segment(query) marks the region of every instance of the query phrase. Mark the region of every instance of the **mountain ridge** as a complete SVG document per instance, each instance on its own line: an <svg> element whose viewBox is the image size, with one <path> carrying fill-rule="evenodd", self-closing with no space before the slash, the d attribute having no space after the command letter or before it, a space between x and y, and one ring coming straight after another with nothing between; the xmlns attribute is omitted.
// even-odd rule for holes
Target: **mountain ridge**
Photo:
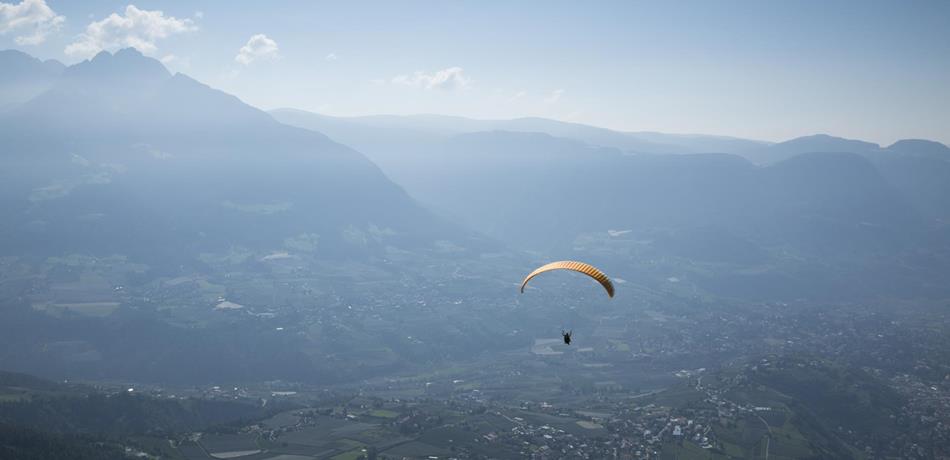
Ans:
<svg viewBox="0 0 950 460"><path fill-rule="evenodd" d="M840 152L857 153L871 157L899 148L920 150L925 143L934 151L944 144L925 140L910 144L900 140L885 148L875 143L823 134L805 135L779 142L770 142L727 136L696 134L679 134L633 131L617 131L599 127L536 117L490 120L431 114L403 115L374 115L350 117L337 117L289 108L281 108L269 111L278 121L322 132L369 155L375 161L382 164L387 162L387 145L392 151L391 143L403 143L413 149L462 133L479 132L499 130L521 132L543 132L553 136L578 140L597 146L617 148L630 153L678 154L693 153L730 153L742 156L758 164L771 164L801 153L820 152ZM368 136L369 132L384 138L387 142L378 142Z"/></svg>
<svg viewBox="0 0 950 460"><path fill-rule="evenodd" d="M351 117L336 117L318 114L298 109L282 108L268 111L279 120L300 125L307 122L300 119L306 116L317 115L325 124L322 129L333 138L334 124L343 124L347 126L368 126L390 130L401 129L418 134L427 132L441 137L466 132L501 130L527 132L543 132L556 137L568 137L603 146L640 153L713 153L696 151L695 140L700 139L724 144L740 143L739 150L748 149L769 143L722 136L710 136L699 134L676 134L625 132L583 124L536 117L523 117L508 119L476 119L458 116L448 116L433 114L403 115L374 115ZM353 140L341 135L341 141Z"/></svg>
<svg viewBox="0 0 950 460"><path fill-rule="evenodd" d="M27 101L46 90L62 73L67 67L60 62L52 59L43 61L28 54L15 50L0 50L0 113L1 113Z"/></svg>
<svg viewBox="0 0 950 460"><path fill-rule="evenodd" d="M182 74L171 75L161 63L129 48L112 54L106 52L68 68L48 90L1 116L0 138L10 147L1 160L7 161L4 211L11 215L28 215L42 226L28 230L20 219L9 219L0 230L7 238L4 247L42 249L44 240L55 241L60 246L95 240L123 254L139 246L133 239L142 237L151 244L176 244L190 233L219 234L219 241L205 241L213 246L254 243L257 247L281 248L283 240L305 233L320 233L327 253L347 253L342 232L354 225L363 232L378 227L384 231L372 245L381 250L387 243L470 237L422 209L363 155L320 134L276 122L271 116L229 95ZM140 233L126 234L118 223L124 220L143 225ZM261 205L274 206L279 212L264 214L241 210ZM103 215L96 221L76 226L76 219L84 215ZM144 209L163 208L163 214L144 213ZM89 228L78 241L76 229Z"/></svg>

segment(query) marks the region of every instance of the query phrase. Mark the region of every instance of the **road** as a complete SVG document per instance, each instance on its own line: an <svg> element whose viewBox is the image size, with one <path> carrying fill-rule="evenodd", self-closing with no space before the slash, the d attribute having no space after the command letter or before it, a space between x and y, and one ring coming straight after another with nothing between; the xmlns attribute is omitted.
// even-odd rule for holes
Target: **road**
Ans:
<svg viewBox="0 0 950 460"><path fill-rule="evenodd" d="M771 435L771 429L767 422L760 416L757 413L756 416L765 426L767 430L766 439L765 456L765 460L768 460L769 456L769 451Z"/></svg>

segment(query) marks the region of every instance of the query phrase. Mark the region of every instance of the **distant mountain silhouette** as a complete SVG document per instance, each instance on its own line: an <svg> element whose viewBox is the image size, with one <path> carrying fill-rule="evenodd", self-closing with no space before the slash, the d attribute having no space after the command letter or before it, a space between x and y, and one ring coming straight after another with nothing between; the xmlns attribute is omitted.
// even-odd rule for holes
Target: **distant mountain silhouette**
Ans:
<svg viewBox="0 0 950 460"><path fill-rule="evenodd" d="M921 206L922 193L909 193L886 172L879 172L880 159L895 155L873 143L822 135L807 136L771 145L727 138L717 139L722 143L738 142L741 157L722 155L637 155L611 141L624 133L540 119L521 119L496 122L434 116L333 118L288 109L272 112L278 120L304 127L321 127L345 141L358 144L415 197L490 235L540 248L569 244L579 233L617 228L667 228L683 239L701 228L704 235L737 234L763 245L788 245L806 251L894 250L913 233L920 231ZM640 133L651 141L667 141L677 136ZM596 200L578 199L574 190L581 190ZM933 189L950 181L935 177ZM710 136L690 138L697 143L709 142ZM564 137L552 136L544 131L559 131ZM692 249L713 244L685 244ZM764 163L770 167L758 168L752 163ZM710 234L709 228L725 229ZM491 130L500 125L506 130Z"/></svg>
<svg viewBox="0 0 950 460"><path fill-rule="evenodd" d="M112 136L121 136L125 133L156 138L172 138L187 132L204 132L210 129L235 130L240 125L245 129L255 129L247 125L260 125L257 129L286 129L272 120L266 113L245 104L235 97L213 89L182 74L172 75L156 60L144 56L132 48L119 51L113 55L103 51L92 59L69 67L50 89L27 103L12 110L7 118L24 130L52 131L82 138L100 138L105 130Z"/></svg>
<svg viewBox="0 0 950 460"><path fill-rule="evenodd" d="M851 153L869 159L884 178L916 211L926 218L950 220L950 148L941 143L928 140L916 139L900 140L885 148L873 143L824 135L814 135L783 142L752 152L747 156L754 162L762 164L772 164L808 153L825 152ZM842 177L843 184L848 182ZM847 170L840 170L841 175Z"/></svg>
<svg viewBox="0 0 950 460"><path fill-rule="evenodd" d="M42 61L27 54L16 50L0 50L0 81L5 83L16 80L22 80L44 76L56 76L62 73L66 66L55 60L50 60Z"/></svg>
<svg viewBox="0 0 950 460"><path fill-rule="evenodd" d="M764 164L772 164L792 157L799 154L806 153L830 152L839 153L854 153L866 155L878 153L881 149L878 144L858 140L854 140L831 136L826 134L818 134L797 138L774 144L756 151L750 152L746 156L755 163Z"/></svg>
<svg viewBox="0 0 950 460"><path fill-rule="evenodd" d="M0 50L0 113L25 102L49 88L52 83L64 71L65 67L60 61L53 60L41 61L25 53L13 50Z"/></svg>
<svg viewBox="0 0 950 460"><path fill-rule="evenodd" d="M920 139L904 139L896 142L886 148L886 150L906 155L927 156L939 159L950 161L950 147L938 142Z"/></svg>
<svg viewBox="0 0 950 460"><path fill-rule="evenodd" d="M269 250L281 249L286 241L302 235L317 236L321 255L366 254L389 245L424 246L440 239L467 238L466 234L430 215L383 175L377 167L360 154L320 134L282 124L231 95L213 89L182 74L171 75L159 62L128 48L114 54L104 53L66 69L48 90L0 116L0 140L4 145L0 176L1 247L8 253L56 254L66 251L120 253L143 258L192 257L198 252L240 246Z"/></svg>
<svg viewBox="0 0 950 460"><path fill-rule="evenodd" d="M798 245L829 253L844 251L853 252L893 252L921 227L919 216L908 201L883 177L869 160L859 155L850 153L805 153L760 170L763 184L758 189L768 201L758 212L769 234L785 235L796 240Z"/></svg>
<svg viewBox="0 0 950 460"><path fill-rule="evenodd" d="M321 131L333 138L366 152L376 161L385 162L386 150L369 138L383 135L391 142L417 142L436 141L452 135L475 132L499 130L518 132L536 132L558 137L573 139L598 146L614 148L631 153L681 154L686 153L741 153L765 147L769 143L719 136L670 134L642 132L623 132L581 124L534 117L530 117L502 120L481 120L452 116L430 115L413 115L407 116L379 115L359 117L333 117L292 109L280 109L269 112L279 121L296 126Z"/></svg>
<svg viewBox="0 0 950 460"><path fill-rule="evenodd" d="M891 244L892 234L915 224L915 212L864 157L852 154L807 154L761 169L738 156L718 154L672 155L634 155L543 134L495 131L459 135L431 147L425 169L399 171L408 189L420 199L441 209L452 210L467 224L496 237L539 248L569 245L582 232L605 232L609 229L636 229L643 232L659 229L680 229L675 233L686 236L685 230L717 228L768 245L791 245L805 251L835 251L850 248L853 234L880 231L878 242L863 241L868 245ZM833 226L834 232L822 233Z"/></svg>
<svg viewBox="0 0 950 460"><path fill-rule="evenodd" d="M884 153L874 158L875 163L883 175L913 203L922 213L930 218L950 222L950 148L943 144L931 141L916 140L901 140L886 148Z"/></svg>
<svg viewBox="0 0 950 460"><path fill-rule="evenodd" d="M98 84L116 82L129 82L136 85L167 79L172 74L158 61L144 56L137 50L133 48L125 48L113 54L106 51L102 51L92 58L69 67L63 73L66 78Z"/></svg>

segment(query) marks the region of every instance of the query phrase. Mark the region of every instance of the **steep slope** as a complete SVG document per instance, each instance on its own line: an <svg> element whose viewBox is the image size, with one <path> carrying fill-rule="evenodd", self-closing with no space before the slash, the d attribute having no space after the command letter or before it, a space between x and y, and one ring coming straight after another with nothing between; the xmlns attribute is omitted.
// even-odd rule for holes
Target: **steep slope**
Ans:
<svg viewBox="0 0 950 460"><path fill-rule="evenodd" d="M170 75L160 63L128 48L113 55L104 53L67 69L52 88L5 115L0 123L0 141L5 145L0 192L4 221L0 228L0 250L7 254L116 253L159 259L172 252L189 258L199 252L237 246L279 250L285 241L300 235L317 235L321 252L339 257L366 254L390 244L409 246L430 244L438 238L451 239L462 234L427 214L362 155L317 133L280 124L265 113L183 75ZM356 246L346 235L363 234Z"/></svg>

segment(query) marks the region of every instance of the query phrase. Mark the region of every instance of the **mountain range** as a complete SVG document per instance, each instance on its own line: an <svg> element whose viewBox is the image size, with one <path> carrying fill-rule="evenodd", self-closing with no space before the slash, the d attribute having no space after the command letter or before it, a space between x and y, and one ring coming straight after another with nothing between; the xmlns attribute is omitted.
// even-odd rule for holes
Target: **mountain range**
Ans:
<svg viewBox="0 0 950 460"><path fill-rule="evenodd" d="M142 257L175 254L188 261L198 253L240 246L278 252L299 239L318 242L322 254L343 257L380 253L391 245L420 249L447 240L466 248L484 241L467 228L525 249L557 252L575 245L578 237L592 232L631 231L687 251L684 257L708 257L715 237L770 251L785 247L811 254L894 252L925 243L943 245L943 224L950 216L950 149L933 141L903 140L889 146L819 134L777 143L715 136L624 132L545 119L481 120L433 115L336 118L287 108L266 113L186 76L168 72L160 62L127 48L67 67L10 50L0 54L3 95L18 94L22 102L6 97L0 117L0 140L4 145L0 209L7 218L0 228L0 248L9 253L57 254L91 250ZM33 93L17 92L28 81Z"/></svg>
<svg viewBox="0 0 950 460"><path fill-rule="evenodd" d="M880 186L897 188L909 205L934 217L944 217L931 213L941 205L924 200L925 191L915 189L912 180L901 180L916 174L917 163L925 163L939 171L950 159L950 149L939 143L921 140L903 140L885 148L873 143L821 135L808 136L774 144L733 138L616 132L605 129L541 119L489 120L474 120L457 117L423 116L381 116L338 118L287 109L271 111L278 120L297 126L321 131L364 152L398 182L419 198L442 207L451 205L438 190L452 191L458 188L444 188L440 181L451 182L470 165L453 166L452 160L477 155L482 168L493 167L499 171L514 167L515 156L536 167L546 161L564 166L564 161L600 161L605 155L625 161L647 163L660 161L712 166L719 161L744 165L748 170L765 171L798 155L809 154L811 164L826 161L836 165L846 153L855 164L838 172L866 170L871 163L876 174L886 177L888 183ZM740 196L759 189L763 185L745 184L729 202L738 203L751 198ZM674 173L674 177L655 177L661 184L672 184L685 177ZM649 194L661 208L664 193ZM660 157L671 154L687 155L685 161ZM724 183L738 185L740 179L722 176ZM720 170L711 169L704 174L710 178L724 173ZM633 199L621 189L615 189L613 195ZM525 189L535 189L535 182L524 180ZM802 184L788 184L791 189L810 188ZM950 182L950 176L934 179L937 183ZM520 164L519 174L532 174ZM836 177L826 174L824 181L834 182ZM595 175L587 175L594 181L601 180ZM901 170L914 169L910 176ZM769 173L753 172L766 178ZM545 152L550 152L553 158L545 158ZM651 218L643 218L640 222L651 222ZM816 173L823 166L815 165Z"/></svg>
<svg viewBox="0 0 950 460"><path fill-rule="evenodd" d="M546 309L516 297L513 282L537 260L587 259L636 289L664 292L674 286L693 298L705 295L756 300L922 298L945 298L950 260L950 149L930 140L902 140L888 147L819 134L778 143L711 136L621 132L545 119L481 120L430 115L336 118L294 110L261 111L185 75L170 73L160 62L129 48L66 67L15 52L0 52L0 257L0 365L44 375L210 382L220 378L248 381L261 374L298 381L337 382L377 375L398 367L517 347L551 320ZM341 362L361 362L340 372ZM500 334L513 323L519 330Z"/></svg>
<svg viewBox="0 0 950 460"><path fill-rule="evenodd" d="M111 54L104 51L92 59L64 68L8 53L1 58L23 63L17 66L0 65L0 82L36 81L46 86L37 95L0 113L0 141L4 146L0 176L1 250L7 254L120 253L151 260L179 253L186 261L198 253L238 246L280 251L288 240L303 238L319 242L320 254L353 256L380 250L387 245L422 247L440 239L462 241L471 235L437 218L417 204L363 155L320 134L276 122L270 115L184 75L169 73L162 64L130 48Z"/></svg>
<svg viewBox="0 0 950 460"><path fill-rule="evenodd" d="M608 239L599 255L616 261L620 271L650 260L678 257L689 263L715 264L702 273L707 287L731 295L747 295L751 286L763 297L777 294L874 295L899 284L901 292L927 292L948 266L950 199L950 149L936 141L902 140L888 147L826 135L813 135L776 143L708 136L625 133L543 119L483 120L435 116L382 116L339 118L285 109L270 112L280 122L323 132L362 151L414 197L450 219L518 247L549 253L591 257L591 240Z"/></svg>

